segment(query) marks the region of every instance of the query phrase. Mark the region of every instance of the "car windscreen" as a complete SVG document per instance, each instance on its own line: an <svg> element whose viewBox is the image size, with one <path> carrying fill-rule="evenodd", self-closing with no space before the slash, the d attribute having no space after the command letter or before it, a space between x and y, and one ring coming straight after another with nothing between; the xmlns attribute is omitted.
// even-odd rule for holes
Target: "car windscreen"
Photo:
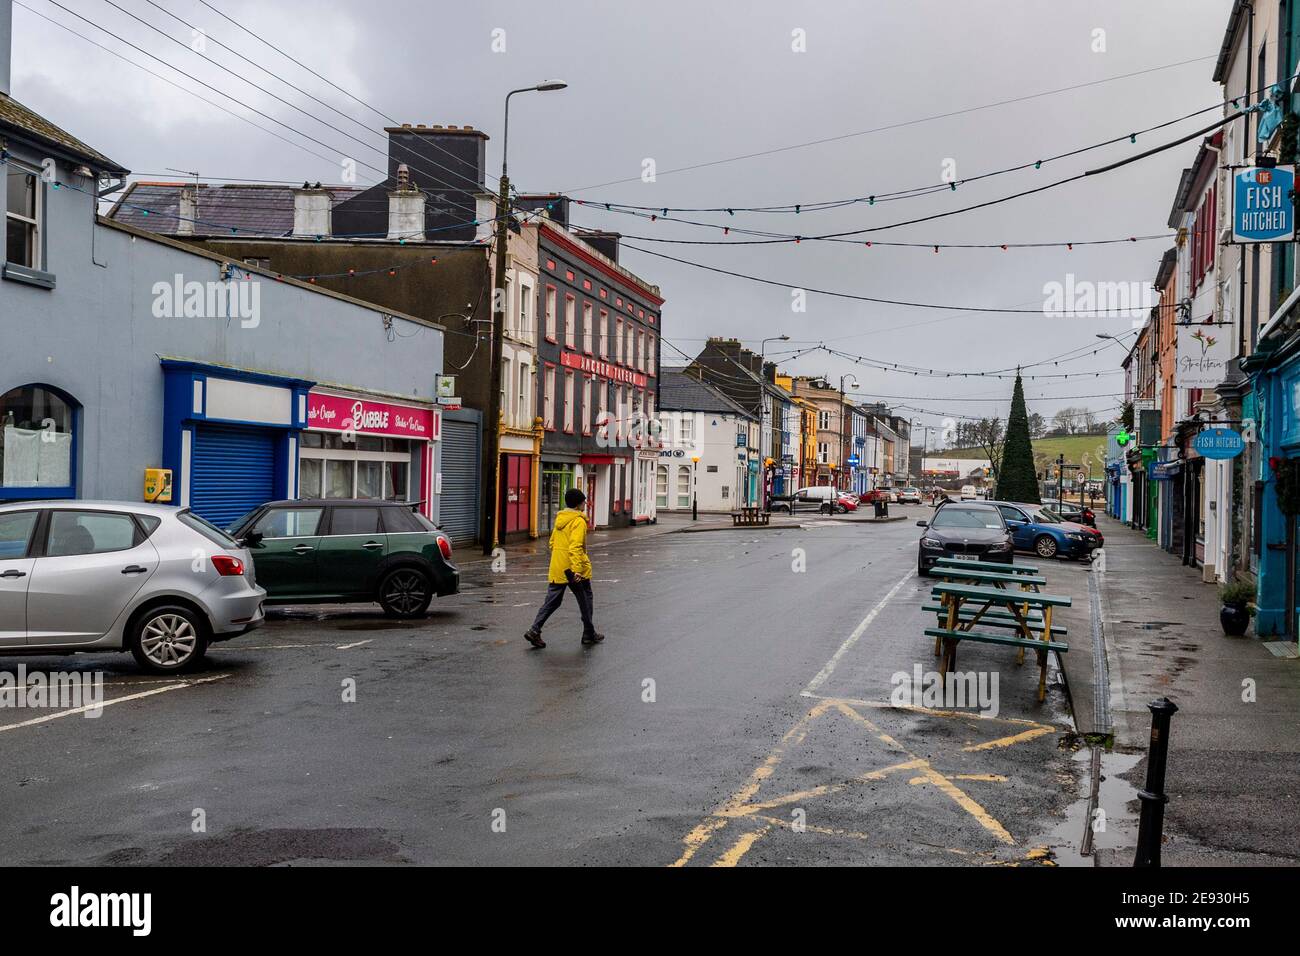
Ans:
<svg viewBox="0 0 1300 956"><path fill-rule="evenodd" d="M995 509L981 508L977 509L946 507L937 512L929 526L938 529L996 529L1000 530L1004 527L1001 517Z"/></svg>
<svg viewBox="0 0 1300 956"><path fill-rule="evenodd" d="M1043 508L1038 511L1035 516L1035 520L1045 523L1061 523L1065 519L1058 513L1047 508Z"/></svg>
<svg viewBox="0 0 1300 956"><path fill-rule="evenodd" d="M225 532L196 514L187 511L183 511L176 514L179 521L202 535L221 547L236 549L240 547L237 541Z"/></svg>

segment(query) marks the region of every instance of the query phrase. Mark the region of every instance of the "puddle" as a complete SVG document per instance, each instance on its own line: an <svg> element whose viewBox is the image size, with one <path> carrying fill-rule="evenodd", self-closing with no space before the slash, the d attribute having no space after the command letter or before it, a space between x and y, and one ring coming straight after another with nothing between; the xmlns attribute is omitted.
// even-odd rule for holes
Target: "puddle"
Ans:
<svg viewBox="0 0 1300 956"><path fill-rule="evenodd" d="M1092 854L1085 857L1081 851L1090 809L1092 748L1082 748L1072 758L1076 763L1075 772L1081 775L1083 795L1081 799L1067 807L1064 821L1050 833L1048 839L1058 866L1095 866L1094 857L1099 850L1118 850L1136 846L1138 814L1129 807L1137 798L1137 788L1120 777L1140 762L1144 755L1101 751L1099 796L1096 810L1092 811L1094 820Z"/></svg>

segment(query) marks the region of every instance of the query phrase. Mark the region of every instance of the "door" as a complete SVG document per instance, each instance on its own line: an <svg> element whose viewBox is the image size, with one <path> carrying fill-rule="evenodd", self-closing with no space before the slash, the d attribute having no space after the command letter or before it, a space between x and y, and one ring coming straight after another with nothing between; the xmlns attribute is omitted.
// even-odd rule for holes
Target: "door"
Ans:
<svg viewBox="0 0 1300 956"><path fill-rule="evenodd" d="M1014 547L1019 550L1032 550L1035 529L1030 523L1028 515L1019 509L1009 506L998 506L1013 537Z"/></svg>
<svg viewBox="0 0 1300 956"><path fill-rule="evenodd" d="M321 538L316 571L319 589L323 594L347 597L372 597L377 588L379 571L387 552L387 536L382 529L379 508L363 506L338 506L330 509L329 525Z"/></svg>
<svg viewBox="0 0 1300 956"><path fill-rule="evenodd" d="M44 550L34 563L27 597L28 644L89 643L109 632L123 611L158 567L159 555L151 542L144 540L131 514L54 508L49 513L47 537Z"/></svg>
<svg viewBox="0 0 1300 956"><path fill-rule="evenodd" d="M589 527L595 527L596 477L594 470L589 470L585 478L586 486L586 497L585 506L587 519Z"/></svg>
<svg viewBox="0 0 1300 956"><path fill-rule="evenodd" d="M257 583L266 589L270 597L275 600L310 596L318 590L316 578L317 559L324 508L284 506L269 509L256 520L250 530L261 535L261 540L248 545L253 558Z"/></svg>
<svg viewBox="0 0 1300 956"><path fill-rule="evenodd" d="M0 516L0 646L23 644L26 640L27 624L27 597L34 561L28 554L40 511L31 511L8 512Z"/></svg>
<svg viewBox="0 0 1300 956"><path fill-rule="evenodd" d="M200 425L194 430L190 484L190 506L194 512L221 528L226 528L237 519L277 496L275 467L278 433L272 430L208 425Z"/></svg>

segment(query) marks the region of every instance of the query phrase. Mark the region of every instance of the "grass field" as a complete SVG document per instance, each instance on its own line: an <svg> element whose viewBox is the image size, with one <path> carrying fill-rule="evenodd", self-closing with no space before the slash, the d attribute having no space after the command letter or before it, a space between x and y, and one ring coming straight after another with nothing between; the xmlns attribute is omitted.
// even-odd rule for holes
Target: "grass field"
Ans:
<svg viewBox="0 0 1300 956"><path fill-rule="evenodd" d="M1064 454L1067 465L1082 465L1086 471L1091 464L1091 474L1093 478L1103 477L1106 448L1106 434L1095 434L1035 439L1032 444L1037 470L1042 471L1049 463L1054 463L1059 455ZM987 458L987 453L981 448L933 450L928 457L945 458Z"/></svg>

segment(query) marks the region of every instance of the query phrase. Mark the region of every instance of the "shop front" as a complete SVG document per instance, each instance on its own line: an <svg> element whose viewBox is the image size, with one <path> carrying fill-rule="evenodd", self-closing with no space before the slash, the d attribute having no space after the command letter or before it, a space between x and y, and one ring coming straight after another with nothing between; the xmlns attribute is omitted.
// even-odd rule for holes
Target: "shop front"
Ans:
<svg viewBox="0 0 1300 956"><path fill-rule="evenodd" d="M431 517L435 489L436 448L441 436L441 411L434 406L395 402L368 395L331 390L312 389L307 396L307 429L299 438L298 498L360 498L420 502L420 512Z"/></svg>
<svg viewBox="0 0 1300 956"><path fill-rule="evenodd" d="M538 504L538 516L539 534L549 534L553 528L556 516L565 507L564 500L567 491L578 486L578 478L580 471L575 459L571 461L548 459L542 459L541 476Z"/></svg>

